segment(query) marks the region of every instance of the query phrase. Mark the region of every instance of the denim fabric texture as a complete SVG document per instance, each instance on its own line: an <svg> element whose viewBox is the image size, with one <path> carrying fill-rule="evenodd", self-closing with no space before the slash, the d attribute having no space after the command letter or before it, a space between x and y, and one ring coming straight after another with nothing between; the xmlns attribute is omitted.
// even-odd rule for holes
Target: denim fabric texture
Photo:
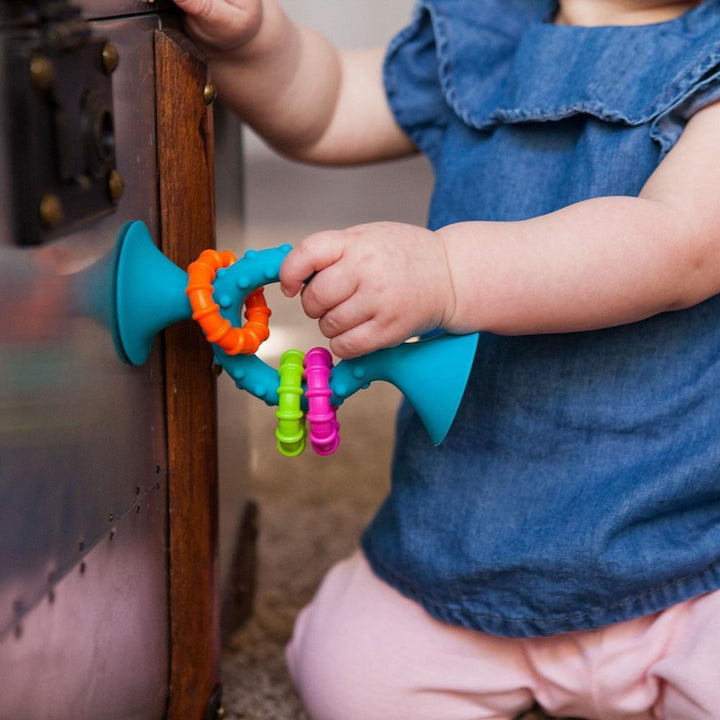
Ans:
<svg viewBox="0 0 720 720"><path fill-rule="evenodd" d="M363 548L375 573L441 620L507 637L537 636L598 627L656 611L720 586L720 295L689 309L606 330L556 335L508 337L482 333L469 384L453 427L441 446L434 448L412 408L401 408L391 492L362 538ZM552 25L556 4L545 0L421 0L411 23L390 44L385 65L386 92L397 120L432 163L437 178L428 221L431 229L466 220L514 221L541 215L584 199L610 195L637 195L695 111L720 98L720 0L707 0L675 20L652 25L587 27Z"/></svg>

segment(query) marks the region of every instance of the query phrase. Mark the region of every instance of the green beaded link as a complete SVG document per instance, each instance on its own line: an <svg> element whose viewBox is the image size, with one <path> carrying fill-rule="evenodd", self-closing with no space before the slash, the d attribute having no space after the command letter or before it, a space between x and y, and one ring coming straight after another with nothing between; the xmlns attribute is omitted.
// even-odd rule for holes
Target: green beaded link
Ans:
<svg viewBox="0 0 720 720"><path fill-rule="evenodd" d="M304 369L303 362L305 354L298 350L289 350L282 354L278 371L280 379L280 384L277 390L278 396L278 408L275 414L278 419L278 423L276 431L277 445L279 452L286 457L293 457L299 455L304 451L306 444L306 437L305 414L301 409L301 397L303 393L302 385Z"/></svg>

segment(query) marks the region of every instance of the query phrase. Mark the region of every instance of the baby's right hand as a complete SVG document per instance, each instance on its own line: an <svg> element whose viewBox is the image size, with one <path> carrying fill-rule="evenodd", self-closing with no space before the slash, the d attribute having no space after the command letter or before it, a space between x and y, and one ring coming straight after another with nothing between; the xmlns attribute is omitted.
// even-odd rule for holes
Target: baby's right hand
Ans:
<svg viewBox="0 0 720 720"><path fill-rule="evenodd" d="M203 46L212 51L230 51L250 41L258 32L263 20L263 0L175 0L176 5L185 13L187 30L191 36Z"/></svg>

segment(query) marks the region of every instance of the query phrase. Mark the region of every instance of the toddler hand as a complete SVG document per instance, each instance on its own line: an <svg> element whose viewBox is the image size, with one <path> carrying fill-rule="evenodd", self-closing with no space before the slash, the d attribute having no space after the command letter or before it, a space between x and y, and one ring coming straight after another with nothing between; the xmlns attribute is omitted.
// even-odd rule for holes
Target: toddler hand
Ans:
<svg viewBox="0 0 720 720"><path fill-rule="evenodd" d="M258 33L263 19L263 0L175 0L176 5L185 13L187 30L200 44L211 50L227 51L238 47L248 42Z"/></svg>
<svg viewBox="0 0 720 720"><path fill-rule="evenodd" d="M352 227L346 230L321 232L307 237L286 257L281 268L280 278L284 294L291 297L300 291L305 280L314 276L302 290L302 303L307 316L318 319L321 332L330 339L331 350L340 358L351 358L385 347L392 347L413 336L440 326L453 314L455 299L443 241L439 235L423 228L399 223L381 222Z"/></svg>

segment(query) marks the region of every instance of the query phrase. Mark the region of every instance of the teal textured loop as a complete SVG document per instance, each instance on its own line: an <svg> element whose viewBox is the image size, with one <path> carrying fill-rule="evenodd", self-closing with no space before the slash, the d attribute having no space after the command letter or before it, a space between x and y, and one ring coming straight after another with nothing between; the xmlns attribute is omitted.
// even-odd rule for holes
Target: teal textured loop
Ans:
<svg viewBox="0 0 720 720"><path fill-rule="evenodd" d="M216 278L214 285L216 295L227 295L233 298L228 307L220 307L220 315L234 323L241 312L246 297L256 289L269 283L278 282L280 268L285 257L292 248L288 244L279 247L260 251L252 250L248 251L235 263L226 269L222 277ZM255 355L242 355L230 356L217 346L213 346L216 361L234 380L237 387L247 391L266 402L270 406L278 405L277 387L281 384L278 372ZM260 395L255 390L260 387L265 391Z"/></svg>

